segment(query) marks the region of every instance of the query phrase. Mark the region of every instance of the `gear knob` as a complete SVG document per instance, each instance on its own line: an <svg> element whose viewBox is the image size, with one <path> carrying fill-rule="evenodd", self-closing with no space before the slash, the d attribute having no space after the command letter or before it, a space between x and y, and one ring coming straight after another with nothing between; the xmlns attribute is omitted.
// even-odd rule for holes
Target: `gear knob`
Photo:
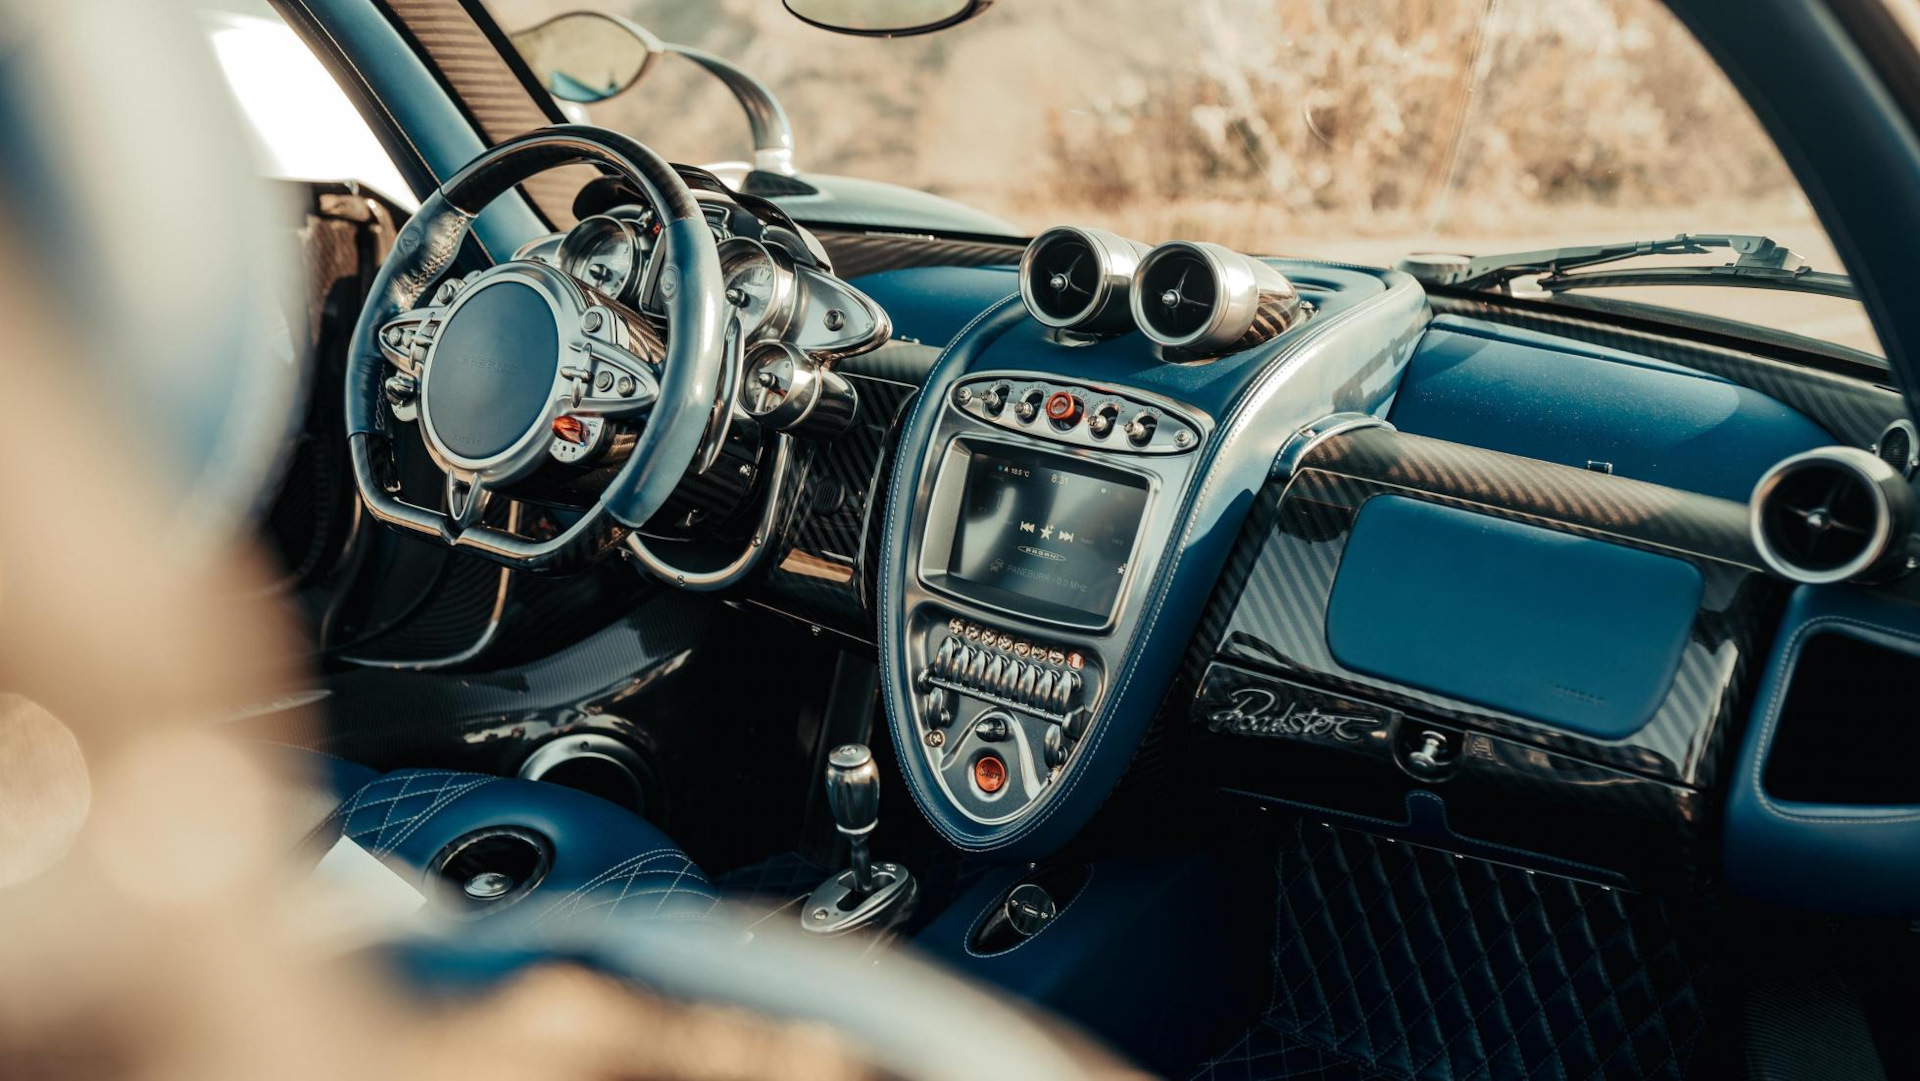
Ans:
<svg viewBox="0 0 1920 1081"><path fill-rule="evenodd" d="M826 776L826 794L831 813L840 832L853 836L864 835L872 830L877 821L879 801L879 773L869 748L860 744L845 744L830 751Z"/></svg>

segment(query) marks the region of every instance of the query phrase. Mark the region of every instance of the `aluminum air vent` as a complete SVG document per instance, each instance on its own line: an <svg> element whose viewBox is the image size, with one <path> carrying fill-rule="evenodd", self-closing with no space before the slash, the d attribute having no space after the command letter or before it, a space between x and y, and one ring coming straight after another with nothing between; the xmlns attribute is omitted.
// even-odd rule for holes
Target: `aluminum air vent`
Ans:
<svg viewBox="0 0 1920 1081"><path fill-rule="evenodd" d="M1136 274L1131 303L1134 317L1144 334L1163 346L1203 354L1228 352L1246 348L1282 333L1297 322L1304 307L1293 285L1276 268L1213 243L1174 241L1155 247L1142 261Z"/></svg>
<svg viewBox="0 0 1920 1081"><path fill-rule="evenodd" d="M1778 463L1759 480L1750 502L1750 526L1754 543L1768 567L1785 578L1812 584L1830 583L1860 577L1884 566L1903 549L1911 521L1911 493L1903 477L1874 454L1853 447L1827 447L1805 452Z"/></svg>
<svg viewBox="0 0 1920 1081"><path fill-rule="evenodd" d="M1873 452L1903 477L1911 477L1920 463L1920 438L1913 423L1903 418L1890 424L1873 447Z"/></svg>
<svg viewBox="0 0 1920 1081"><path fill-rule="evenodd" d="M1019 277L1021 293L1026 306L1035 319L1048 326L1094 334L1119 334L1133 329L1127 296L1137 267L1146 250L1144 245L1103 230L1063 226L1045 231L1031 242L1022 257Z"/></svg>

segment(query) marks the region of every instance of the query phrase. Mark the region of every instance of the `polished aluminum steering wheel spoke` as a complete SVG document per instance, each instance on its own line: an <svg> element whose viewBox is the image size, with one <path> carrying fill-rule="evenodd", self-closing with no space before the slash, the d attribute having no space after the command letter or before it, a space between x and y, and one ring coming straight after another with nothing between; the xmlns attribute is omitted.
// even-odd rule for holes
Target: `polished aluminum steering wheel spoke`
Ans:
<svg viewBox="0 0 1920 1081"><path fill-rule="evenodd" d="M404 374L417 379L423 370L427 353L443 323L446 309L443 305L431 305L405 311L383 324L378 337L380 351L387 362Z"/></svg>
<svg viewBox="0 0 1920 1081"><path fill-rule="evenodd" d="M571 345L571 355L559 371L563 379L562 408L566 413L614 418L645 416L659 399L660 386L651 364L629 348L595 336L584 336Z"/></svg>
<svg viewBox="0 0 1920 1081"><path fill-rule="evenodd" d="M493 493L486 485L483 479L468 471L451 469L446 472L446 516L455 534L463 532L479 523L484 515Z"/></svg>

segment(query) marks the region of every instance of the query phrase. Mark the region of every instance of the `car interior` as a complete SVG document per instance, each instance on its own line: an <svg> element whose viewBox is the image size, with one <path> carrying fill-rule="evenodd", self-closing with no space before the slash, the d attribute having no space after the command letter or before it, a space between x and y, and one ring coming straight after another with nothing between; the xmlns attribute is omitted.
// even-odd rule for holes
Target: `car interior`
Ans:
<svg viewBox="0 0 1920 1081"><path fill-rule="evenodd" d="M1920 786L1903 750L1920 650L1911 292L1914 206L1889 132L1915 91L1904 35L1866 50L1871 3L1673 4L1779 141L1850 273L1816 271L1768 238L1724 233L1506 256L1411 255L1388 267L1263 254L1192 238L1150 244L1071 220L1030 235L948 199L794 171L779 104L723 59L710 63L754 122L753 162L682 164L574 109L628 79L555 69L576 23L510 31L473 0L274 0L273 8L363 116L407 192L339 178L276 181L304 292L283 302L304 391L256 527L308 674L219 722L306 810L288 860L312 869L344 838L400 873L465 934L508 925L603 943L696 941L714 955L780 947L691 931L733 917L843 948L868 970L919 957L1020 1009L1062 1018L1149 1074L1206 1078L1920 1077ZM1820 291L1865 303L1886 354L1560 295L1647 253L1696 256L1703 284ZM648 55L691 51L638 30ZM1013 7L971 2L952 21Z"/></svg>

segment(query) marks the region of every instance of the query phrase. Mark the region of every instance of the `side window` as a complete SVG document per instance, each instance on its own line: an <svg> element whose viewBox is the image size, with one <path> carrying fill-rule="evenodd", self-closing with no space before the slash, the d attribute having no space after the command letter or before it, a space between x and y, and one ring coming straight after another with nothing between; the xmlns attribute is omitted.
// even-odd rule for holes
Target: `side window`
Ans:
<svg viewBox="0 0 1920 1081"><path fill-rule="evenodd" d="M372 188L409 212L419 204L362 116L307 46L269 7L238 2L232 10L202 11L203 23L215 57L252 133L260 172L266 176L298 180L352 180Z"/></svg>

